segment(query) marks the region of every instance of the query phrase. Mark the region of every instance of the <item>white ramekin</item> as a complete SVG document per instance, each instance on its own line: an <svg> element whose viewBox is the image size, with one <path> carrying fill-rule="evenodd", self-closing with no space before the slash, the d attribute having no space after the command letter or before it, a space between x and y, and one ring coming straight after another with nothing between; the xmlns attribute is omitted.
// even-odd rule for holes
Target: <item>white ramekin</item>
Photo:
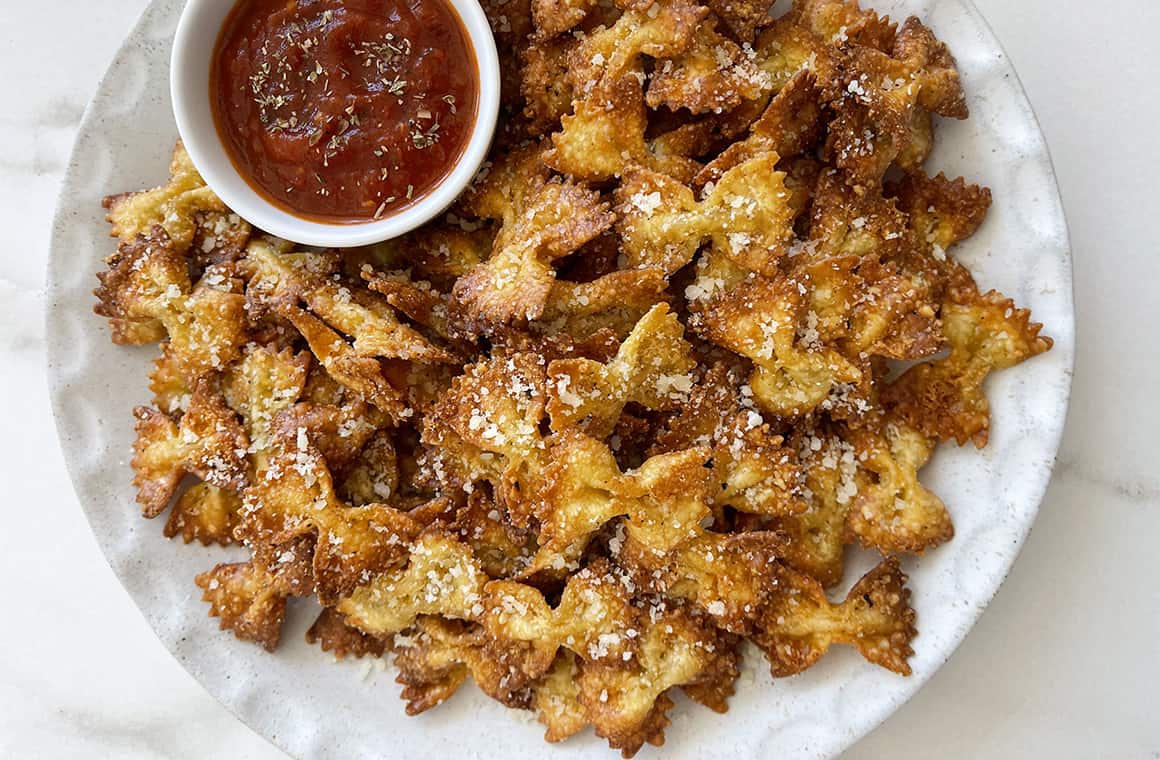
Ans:
<svg viewBox="0 0 1160 760"><path fill-rule="evenodd" d="M428 221L446 209L466 187L484 160L494 132L498 114L500 81L497 48L489 25L478 0L448 0L459 16L473 46L478 67L480 90L475 124L469 142L455 167L440 184L412 205L384 219L359 223L323 223L295 216L263 197L242 177L228 155L215 124L211 108L210 75L213 53L221 28L235 4L232 0L188 0L179 22L172 50L170 81L173 109L178 131L193 162L207 183L231 209L259 229L299 244L329 247L349 247L371 244L402 235Z"/></svg>

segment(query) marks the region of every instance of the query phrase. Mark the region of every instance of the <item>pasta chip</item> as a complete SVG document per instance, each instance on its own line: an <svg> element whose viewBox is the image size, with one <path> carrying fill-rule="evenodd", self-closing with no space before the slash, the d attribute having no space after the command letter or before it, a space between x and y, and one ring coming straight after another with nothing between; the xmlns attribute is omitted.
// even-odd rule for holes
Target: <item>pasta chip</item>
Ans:
<svg viewBox="0 0 1160 760"><path fill-rule="evenodd" d="M746 138L732 144L700 171L694 181L699 186L718 181L726 171L762 154L773 153L782 158L790 158L807 152L817 141L822 125L822 112L814 74L807 68L797 73L771 100L759 117L751 124Z"/></svg>
<svg viewBox="0 0 1160 760"><path fill-rule="evenodd" d="M883 389L883 401L924 434L940 440L955 439L960 445L971 439L978 448L986 445L990 424L989 404L982 390L982 383L991 371L1011 366L1051 348L1051 339L1040 335L1041 325L1030 322L1028 311L1016 308L1011 300L994 291L982 294L972 289L965 293L956 293L943 306L940 314L950 353L945 358L913 366Z"/></svg>
<svg viewBox="0 0 1160 760"><path fill-rule="evenodd" d="M578 179L593 181L601 181L622 176L639 165L686 182L700 170L700 163L683 156L666 154L654 149L646 139L647 117L642 86L645 75L639 67L620 78L609 81L601 79L587 95L573 101L573 113L561 117L561 129L552 135L552 148L543 159L552 168Z"/></svg>
<svg viewBox="0 0 1160 760"><path fill-rule="evenodd" d="M529 572L548 569L561 570L574 565L593 534L606 523L620 515L628 515L628 531L652 549L663 553L702 532L701 521L710 515L707 502L712 490L707 464L712 453L704 447L654 456L630 475L622 474L611 451L598 441L578 433L561 433L551 449L551 463L542 476L543 483L535 490L540 528L539 549L529 568Z"/></svg>
<svg viewBox="0 0 1160 760"><path fill-rule="evenodd" d="M916 634L914 626L915 614L909 603L910 590L905 587L906 577L895 558L886 560L856 583L842 603L835 605L826 599L821 583L786 567L779 575L783 593L775 595L764 613L765 626L754 635L753 640L765 651L775 677L798 673L814 664L834 642L853 645L867 660L903 675L910 675L908 659L913 653L910 643Z"/></svg>
<svg viewBox="0 0 1160 760"><path fill-rule="evenodd" d="M792 238L793 215L783 183L785 174L774 170L778 158L768 152L732 168L698 201L689 187L668 176L641 168L627 176L617 191L618 231L623 239L624 252L630 266L657 268L671 274L690 262L703 242L707 240L726 257L742 262L754 271L770 271Z"/></svg>
<svg viewBox="0 0 1160 760"><path fill-rule="evenodd" d="M394 309L370 292L342 285L330 278L331 263L321 254L279 254L266 243L254 242L247 251L246 263L253 268L247 288L247 298L258 306L271 308L284 316L293 313L300 303L305 304L311 315L321 319L331 328L353 338L351 349L354 356L392 358L426 362L451 361L447 352L430 344L420 333L400 321Z"/></svg>
<svg viewBox="0 0 1160 760"><path fill-rule="evenodd" d="M542 316L555 276L551 263L598 236L611 226L613 218L599 194L569 182L552 180L530 193L512 215L512 221L501 228L491 257L457 282L453 296L462 305L473 325L506 324L519 319L532 320Z"/></svg>
<svg viewBox="0 0 1160 760"><path fill-rule="evenodd" d="M710 19L699 24L689 48L675 56L668 56L657 68L650 81L645 100L651 109L665 106L674 111L683 108L694 114L716 113L735 108L746 100L755 100L772 87L772 78L754 63L755 54L752 49L744 50L734 42L716 31L716 20Z"/></svg>
<svg viewBox="0 0 1160 760"><path fill-rule="evenodd" d="M373 357L362 356L336 332L320 320L303 310L294 308L286 310L285 317L302 335L312 352L331 378L341 385L363 396L385 413L401 418L407 416L407 409L404 404L402 394L383 374L381 363Z"/></svg>
<svg viewBox="0 0 1160 760"><path fill-rule="evenodd" d="M459 619L470 619L483 614L480 592L487 578L478 567L469 547L450 536L432 532L422 535L409 548L408 562L405 568L375 575L369 583L359 587L336 604L335 608L346 616L348 621L367 633L382 636L400 632L414 625L420 615L437 615Z"/></svg>
<svg viewBox="0 0 1160 760"><path fill-rule="evenodd" d="M951 181L942 173L931 178L918 170L904 176L901 181L886 185L887 192L894 197L899 208L907 214L910 226L917 239L929 245L933 256L938 257L956 244L972 236L982 224L991 202L991 194L989 189L966 183L961 177Z"/></svg>
<svg viewBox="0 0 1160 760"><path fill-rule="evenodd" d="M838 167L847 171L857 183L879 182L890 164L897 160L904 169L918 168L929 152L931 142L929 113L961 119L967 117L967 109L954 59L945 46L916 17L910 17L899 30L890 55L870 47L852 46L849 53L854 58L850 68L857 74L844 80L845 90L835 107L838 113L830 128L830 138L826 147Z"/></svg>
<svg viewBox="0 0 1160 760"><path fill-rule="evenodd" d="M268 651L274 651L279 643L284 620L287 597L304 595L309 589L310 553L308 542L297 541L284 548L276 557L266 558L257 556L246 562L217 565L211 570L197 576L195 582L203 591L203 600L210 603L210 615L219 618L221 630L230 630L240 639L256 642Z"/></svg>
<svg viewBox="0 0 1160 760"><path fill-rule="evenodd" d="M523 51L523 68L521 86L525 102L523 114L528 121L527 131L532 134L541 134L554 130L559 124L562 117L570 112L575 92L568 74L569 58L581 42L570 36L559 37L556 33L543 30ZM589 5L588 0L581 0L571 6L586 15Z"/></svg>
<svg viewBox="0 0 1160 760"><path fill-rule="evenodd" d="M111 233L126 244L132 244L138 237L150 235L154 227L160 226L176 249L184 253L190 246L198 229L198 215L205 212L229 213L229 210L205 183L198 172L182 143L178 142L173 153L169 169L171 178L165 185L151 190L111 196L103 201L108 213L107 218L111 225ZM243 223L230 220L234 224L239 225Z"/></svg>
<svg viewBox="0 0 1160 760"><path fill-rule="evenodd" d="M704 328L707 336L716 343L752 360L755 368L748 379L758 406L769 413L781 416L801 416L811 411L826 398L837 383L858 382L862 375L858 368L833 348L827 346L808 332L799 337L798 326L804 303L805 284L790 277L774 281L760 279L749 282L725 294L711 304L704 315Z"/></svg>
<svg viewBox="0 0 1160 760"><path fill-rule="evenodd" d="M933 442L922 434L903 425L887 421L881 434L869 428L860 428L850 431L859 467L856 477L857 494L854 498L846 523L848 528L863 544L887 553L917 553L949 540L954 535L951 519L942 501L919 482L916 472L928 459L933 449Z"/></svg>
<svg viewBox="0 0 1160 760"><path fill-rule="evenodd" d="M424 617L418 621L415 634L396 650L395 663L399 670L398 680L404 687L402 692L408 714L418 714L446 700L470 675L482 691L510 708L527 708L531 698L530 690L526 684L515 686L509 682L510 671L502 662L487 651L488 638L481 629L433 617Z"/></svg>
<svg viewBox="0 0 1160 760"><path fill-rule="evenodd" d="M851 539L846 527L852 501L857 492L857 468L854 447L836 435L815 430L801 437L802 461L805 481L804 496L807 508L800 513L776 519L772 526L788 537L781 552L782 560L790 566L814 577L826 588L839 584L843 577L845 548Z"/></svg>
<svg viewBox="0 0 1160 760"><path fill-rule="evenodd" d="M690 345L683 339L683 328L676 316L663 304L654 307L638 322L611 362L604 364L587 359L566 359L553 361L548 367L548 409L554 430L563 430L576 425L594 437L603 438L610 434L626 404L631 402L656 410L671 409L686 400L693 383L688 373L695 367Z"/></svg>
<svg viewBox="0 0 1160 760"><path fill-rule="evenodd" d="M408 714L445 702L468 679L505 706L534 712L554 743L589 727L626 756L663 741L679 689L694 702L723 713L733 693L744 640L762 649L775 678L802 672L838 643L896 674L909 674L915 616L898 555L921 555L953 537L952 515L918 475L941 440L986 444L991 417L983 386L988 375L1051 348L1027 313L996 292L982 292L953 250L983 226L991 191L923 168L934 144L933 115L966 118L966 100L951 52L916 18L897 24L852 0L797 0L779 17L755 0L487 0L483 5L501 51L501 132L466 192L439 219L391 241L343 251L303 248L252 229L212 194L179 143L165 186L105 200L116 246L94 292L115 344L161 344L148 381L154 406L138 408L133 481L147 518L171 508L164 535L250 552L249 560L217 566L195 578L212 616L239 638L276 648L289 596L316 596L323 609L305 637L337 658L394 655ZM838 602L825 593L844 581L846 554L862 549L885 557Z"/></svg>
<svg viewBox="0 0 1160 760"><path fill-rule="evenodd" d="M654 452L673 451L704 443L712 444L712 470L717 487L711 500L714 506L728 506L745 513L772 515L791 514L802 510L805 506L799 496L802 483L801 468L791 449L784 446L781 436L774 435L754 402L752 388L744 383L723 363L717 363L693 386L687 401L656 438Z"/></svg>
<svg viewBox="0 0 1160 760"><path fill-rule="evenodd" d="M667 283L664 272L658 269L639 269L635 270L616 270L593 281L580 283L558 280L554 283L540 321L532 326L532 330L541 331L553 336L564 335L581 338L591 338L610 330L618 341L625 339L650 309L665 298Z"/></svg>
<svg viewBox="0 0 1160 760"><path fill-rule="evenodd" d="M279 413L297 401L304 391L311 359L308 353L295 354L288 349L276 350L274 346L251 344L245 348L242 359L229 370L222 385L222 392L230 406L241 415L253 452L261 452L270 447L274 421Z"/></svg>
<svg viewBox="0 0 1160 760"><path fill-rule="evenodd" d="M242 503L240 495L233 491L217 487L204 481L193 485L184 491L174 504L164 529L165 536L171 538L180 534L186 544L196 540L205 545L215 544L228 545L232 543L232 535Z"/></svg>
<svg viewBox="0 0 1160 760"><path fill-rule="evenodd" d="M146 517L155 517L167 507L185 474L193 474L211 485L237 491L248 482L245 455L248 443L244 430L221 396L213 391L208 380L201 380L196 387L187 412L177 421L168 415L148 407L137 407L134 411L137 421L132 465L136 473L134 484L138 490L137 498Z"/></svg>
<svg viewBox="0 0 1160 760"><path fill-rule="evenodd" d="M204 590L203 599L211 604L211 615L221 618L221 628L232 630L239 639L254 641L269 651L273 651L279 642L282 622L285 616L286 594L279 591L271 576L250 562L219 565L212 570L197 577L197 583Z"/></svg>
<svg viewBox="0 0 1160 760"><path fill-rule="evenodd" d="M669 0L642 8L628 7L612 26L595 30L585 37L569 58L569 75L577 95L582 97L604 85L636 76L642 55L657 59L672 58L686 50L693 42L709 11L690 0Z"/></svg>
<svg viewBox="0 0 1160 760"><path fill-rule="evenodd" d="M453 383L449 392L424 419L423 440L432 452L437 478L454 488L466 488L477 480L491 480L499 498L517 525L526 525L530 514L530 482L545 463L546 446L539 428L545 414L545 370L538 358L528 354L515 354L506 358L499 357L470 366Z"/></svg>
<svg viewBox="0 0 1160 760"><path fill-rule="evenodd" d="M306 429L301 427L292 442L280 438L267 467L256 474L253 484L245 491L240 523L234 534L250 545L279 546L301 536L314 537L313 570L316 592L324 603L350 592L373 574L402 562L406 555L404 538L415 534L420 527L410 518L396 509L382 504L353 507L343 504L335 493L331 473L323 462Z"/></svg>
<svg viewBox="0 0 1160 760"><path fill-rule="evenodd" d="M106 261L110 269L99 275L101 285L95 292L100 302L94 311L109 320L113 342L120 344L145 344L169 337L171 358L182 376L190 380L223 368L237 356L245 339L244 297L230 291L231 283L221 274L208 273L195 286L191 284L187 262L163 228L155 226L146 234L120 244L117 252Z"/></svg>
<svg viewBox="0 0 1160 760"><path fill-rule="evenodd" d="M305 637L308 643L318 643L323 651L332 652L337 659L345 659L348 655L358 658L366 656L382 657L386 648L385 641L367 635L347 624L341 615L332 608L328 607L323 609L319 616L307 631Z"/></svg>
<svg viewBox="0 0 1160 760"><path fill-rule="evenodd" d="M623 757L631 757L646 743L663 745L663 731L671 722L667 715L673 704L666 692L676 686L700 687L691 694L704 694L707 687L726 693L732 693L731 685L738 675L737 655L731 638L680 608L667 610L640 634L639 653L629 668L597 661L582 661L578 672L579 699L585 706L597 735L608 739L610 747L622 750Z"/></svg>
<svg viewBox="0 0 1160 760"><path fill-rule="evenodd" d="M540 722L546 726L545 740L549 742L559 742L577 733L587 725L585 709L579 698L580 688L576 681L578 670L576 656L569 651L562 651L553 666L533 691L532 707L537 711Z"/></svg>

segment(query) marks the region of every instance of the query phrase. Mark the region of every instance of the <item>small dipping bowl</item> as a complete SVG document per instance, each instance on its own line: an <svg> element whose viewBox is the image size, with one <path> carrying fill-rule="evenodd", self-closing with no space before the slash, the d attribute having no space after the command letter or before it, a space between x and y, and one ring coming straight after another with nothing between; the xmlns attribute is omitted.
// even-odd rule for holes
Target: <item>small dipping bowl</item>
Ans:
<svg viewBox="0 0 1160 760"><path fill-rule="evenodd" d="M426 223L444 211L469 184L485 158L495 130L498 115L500 80L498 55L491 29L478 0L445 0L458 15L474 50L479 84L477 110L470 136L456 163L440 183L408 205L379 220L329 223L299 216L275 204L253 188L234 163L216 123L211 102L211 70L218 38L236 3L230 0L189 0L180 18L173 45L170 80L171 95L177 127L186 149L203 178L229 208L261 230L299 244L341 248L367 245L398 237Z"/></svg>

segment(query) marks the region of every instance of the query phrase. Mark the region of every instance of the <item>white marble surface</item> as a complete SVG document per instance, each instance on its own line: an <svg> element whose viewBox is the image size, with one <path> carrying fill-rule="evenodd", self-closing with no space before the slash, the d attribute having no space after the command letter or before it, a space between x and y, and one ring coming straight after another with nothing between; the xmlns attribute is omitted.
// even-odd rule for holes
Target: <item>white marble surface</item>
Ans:
<svg viewBox="0 0 1160 760"><path fill-rule="evenodd" d="M1151 31L1160 20L1160 10L1129 0L1114 0L1067 9L1046 0L979 0L1021 73L1053 150L1072 230L1077 285L1078 357L1071 416L1052 487L1022 556L995 601L961 649L910 704L846 755L851 758L963 757L1160 758L1160 715L1153 698L1160 667L1160 600L1150 560L1160 536L1160 481L1155 470L1160 410L1153 377L1160 369L1160 339L1136 338L1160 319L1154 288L1160 277L1151 225L1160 213L1155 187L1160 168ZM0 349L8 360L0 377L8 434L0 445L8 498L0 538L0 587L5 601L0 636L0 757L275 758L283 756L217 706L162 649L106 566L71 495L51 424L43 372L42 280L52 206L76 125L98 76L146 0L108 0L87 5L68 0L5 4L0 27L0 94L10 106L0 113L0 219L8 233L8 253L0 259Z"/></svg>

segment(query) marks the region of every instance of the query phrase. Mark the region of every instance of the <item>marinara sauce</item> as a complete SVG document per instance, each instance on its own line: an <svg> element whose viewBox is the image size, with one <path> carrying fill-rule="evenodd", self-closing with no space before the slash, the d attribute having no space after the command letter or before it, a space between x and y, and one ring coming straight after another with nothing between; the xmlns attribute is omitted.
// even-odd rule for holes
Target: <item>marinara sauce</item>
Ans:
<svg viewBox="0 0 1160 760"><path fill-rule="evenodd" d="M468 34L448 0L239 0L222 28L213 57L210 88L215 121L234 163L257 191L296 215L332 223L364 222L391 215L429 193L451 170L467 145L475 121L479 91L478 66Z"/></svg>

